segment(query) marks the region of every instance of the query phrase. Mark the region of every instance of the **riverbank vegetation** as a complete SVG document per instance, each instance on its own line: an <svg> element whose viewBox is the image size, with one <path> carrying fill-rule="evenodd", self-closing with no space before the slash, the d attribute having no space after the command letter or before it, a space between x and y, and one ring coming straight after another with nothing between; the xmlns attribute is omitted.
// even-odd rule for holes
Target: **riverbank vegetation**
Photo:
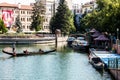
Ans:
<svg viewBox="0 0 120 80"><path fill-rule="evenodd" d="M31 38L35 36L35 34L30 34L18 33L7 33L3 34L0 34L0 38Z"/></svg>
<svg viewBox="0 0 120 80"><path fill-rule="evenodd" d="M4 23L3 20L0 19L0 33L6 33L7 32L7 28L6 28Z"/></svg>
<svg viewBox="0 0 120 80"><path fill-rule="evenodd" d="M111 33L115 33L117 34L116 32L117 28L120 28L120 0L97 0L97 5L98 7L94 9L93 10L92 12L85 15L82 19L80 23L82 24L80 24L82 29L83 27L85 31L86 27L88 29L95 28L100 31L105 32Z"/></svg>

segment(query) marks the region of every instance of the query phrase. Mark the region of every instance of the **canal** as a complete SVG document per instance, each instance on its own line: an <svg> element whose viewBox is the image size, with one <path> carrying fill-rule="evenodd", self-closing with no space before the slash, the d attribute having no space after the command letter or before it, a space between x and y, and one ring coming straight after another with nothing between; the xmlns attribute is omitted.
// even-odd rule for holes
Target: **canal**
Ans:
<svg viewBox="0 0 120 80"><path fill-rule="evenodd" d="M20 57L10 57L9 55L2 53L2 49L5 47L10 46L12 45L0 45L0 50L1 48L0 55L0 80L112 80L109 74L108 73L106 77L106 74L102 74L94 69L88 61L87 53L73 51L73 50L65 46L61 47L60 46L56 52L54 52L50 53L46 55L38 55L30 56L24 57L26 56ZM23 52L22 51L27 49L29 51L35 51L39 49L40 48L44 50L48 50L54 48L54 45L50 45L38 44L40 45L36 44L38 45L16 45L17 48L15 49L19 52Z"/></svg>

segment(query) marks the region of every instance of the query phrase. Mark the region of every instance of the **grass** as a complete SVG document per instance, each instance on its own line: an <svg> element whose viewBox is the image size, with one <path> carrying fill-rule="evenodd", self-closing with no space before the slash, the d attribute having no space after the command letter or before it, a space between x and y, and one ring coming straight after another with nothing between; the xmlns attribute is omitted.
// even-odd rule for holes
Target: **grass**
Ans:
<svg viewBox="0 0 120 80"><path fill-rule="evenodd" d="M0 37L24 37L29 36L27 37L32 36L33 36L33 34L29 34L19 33L6 33L4 34L0 34Z"/></svg>

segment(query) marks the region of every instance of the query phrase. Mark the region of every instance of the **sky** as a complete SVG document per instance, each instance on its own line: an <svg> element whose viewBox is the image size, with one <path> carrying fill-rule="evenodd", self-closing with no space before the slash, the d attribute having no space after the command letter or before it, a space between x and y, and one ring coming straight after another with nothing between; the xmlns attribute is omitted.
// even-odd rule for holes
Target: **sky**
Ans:
<svg viewBox="0 0 120 80"><path fill-rule="evenodd" d="M0 3L4 2L16 4L20 3L23 4L29 5L31 3L35 2L35 0L0 0ZM82 3L89 2L91 0L73 0L73 3Z"/></svg>

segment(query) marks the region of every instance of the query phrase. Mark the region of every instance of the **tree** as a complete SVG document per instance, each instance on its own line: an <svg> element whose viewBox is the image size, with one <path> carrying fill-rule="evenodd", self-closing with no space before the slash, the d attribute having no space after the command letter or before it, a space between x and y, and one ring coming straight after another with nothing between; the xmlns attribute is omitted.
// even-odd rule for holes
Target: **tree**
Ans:
<svg viewBox="0 0 120 80"><path fill-rule="evenodd" d="M19 14L16 18L15 23L16 28L17 26L17 33L23 32L22 31L22 24L20 20L20 17Z"/></svg>
<svg viewBox="0 0 120 80"><path fill-rule="evenodd" d="M115 33L117 28L119 28L120 22L120 17L119 19L120 15L120 1L118 0L97 0L98 7L93 12L88 14L82 19L82 23L81 26L85 28L83 29L88 28L95 28L99 30L100 31L105 32L107 31L109 33Z"/></svg>
<svg viewBox="0 0 120 80"><path fill-rule="evenodd" d="M31 16L32 18L32 23L30 29L33 30L35 29L35 31L38 31L43 28L43 24L45 12L45 6L43 1L41 0L40 1L36 1L36 3L34 3L33 10L33 15Z"/></svg>
<svg viewBox="0 0 120 80"><path fill-rule="evenodd" d="M7 29L3 21L3 20L0 19L0 30L2 33L6 33L7 31Z"/></svg>
<svg viewBox="0 0 120 80"><path fill-rule="evenodd" d="M57 9L57 11L53 16L50 22L50 30L53 32L51 33L55 33L56 28L57 29L60 29L62 33L67 34L74 32L75 30L73 18L73 16L71 12L66 4L65 0L60 0L59 5Z"/></svg>

